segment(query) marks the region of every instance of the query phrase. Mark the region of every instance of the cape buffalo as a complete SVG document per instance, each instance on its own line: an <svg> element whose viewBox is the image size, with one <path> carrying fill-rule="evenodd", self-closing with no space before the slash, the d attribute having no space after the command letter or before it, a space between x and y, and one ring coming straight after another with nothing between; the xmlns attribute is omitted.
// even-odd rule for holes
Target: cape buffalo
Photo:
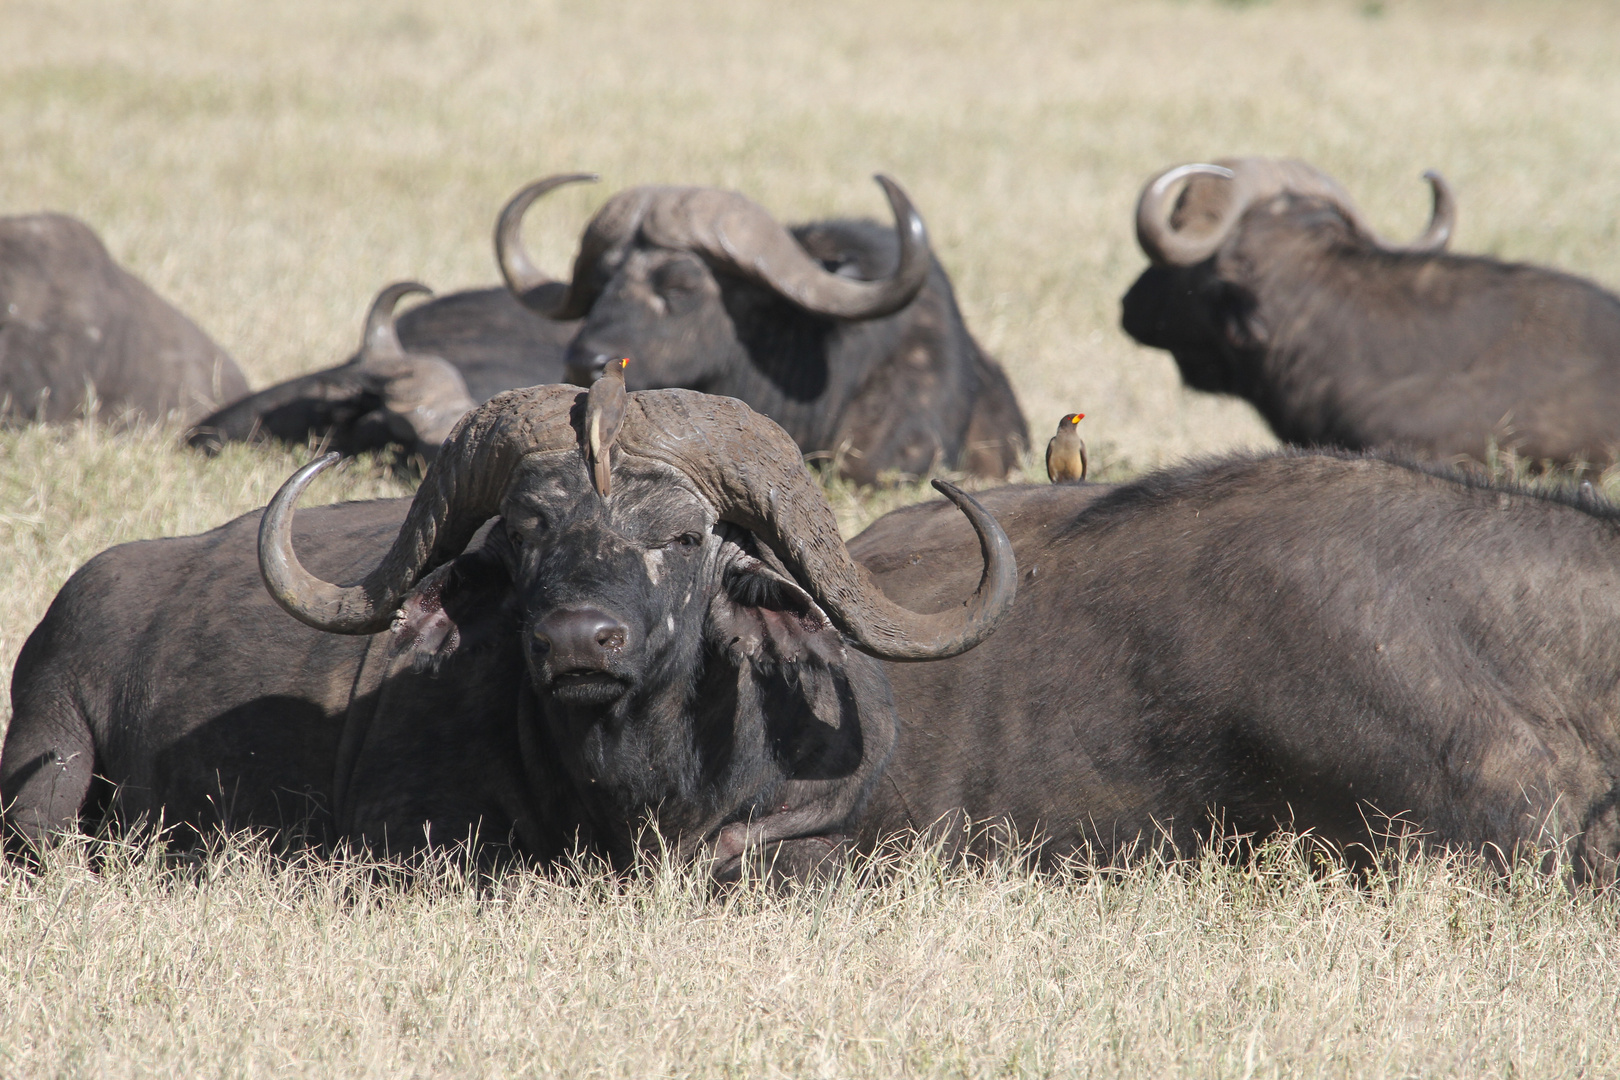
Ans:
<svg viewBox="0 0 1620 1080"><path fill-rule="evenodd" d="M505 288L469 290L429 300L394 319L394 307L405 295L429 290L414 282L392 283L377 295L367 316L360 349L341 365L297 377L241 398L201 419L188 434L189 445L212 453L227 442L272 439L301 446L317 439L327 448L344 455L395 448L431 460L456 420L471 408L510 388L563 382L563 354L577 324L543 319L519 304Z"/></svg>
<svg viewBox="0 0 1620 1080"><path fill-rule="evenodd" d="M735 484L660 448L617 459L612 499L598 503L577 450L524 455L568 399L529 416L481 417L437 464L403 528L401 503L350 504L303 513L298 545L316 574L360 583L343 589L310 579L289 559L288 506L311 472L304 469L264 515L261 556L269 588L306 620L347 632L380 627L404 595L389 635L325 637L279 616L259 592L250 567L254 514L205 536L114 548L78 572L24 648L13 684L15 719L0 762L11 827L31 836L101 812L91 775L122 781L125 805L195 821L281 822L288 793L312 792L335 833L418 843L426 820L435 838L504 837L543 860L578 830L622 860L649 810L690 849L700 835L729 872L749 840L790 837L788 866L812 867L842 834L871 845L900 830L990 820L1040 838L1049 861L1082 849L1107 856L1146 837L1191 846L1214 826L1263 833L1285 823L1345 844L1376 843L1381 815L1400 815L1438 843L1501 852L1563 844L1580 878L1612 880L1620 834L1620 511L1606 504L1497 486L1377 457L1291 451L1194 464L1122 486L1009 487L981 494L1018 556L1018 597L994 637L951 660L880 665L845 651L829 621L872 652L942 655L969 645L1004 601L1007 559L975 506L978 541L938 503L895 512L849 543L878 593L844 563L830 526L764 525L800 499L778 459L737 452L706 424L684 438L743 477ZM626 428L678 438L684 414L637 393ZM884 618L849 619L836 596L879 597L896 626L874 650ZM976 542L988 563L962 631L960 597L973 588ZM811 555L835 560L838 575L805 571ZM950 625L923 628L894 601ZM473 521L501 512L468 544Z"/></svg>
<svg viewBox="0 0 1620 1080"><path fill-rule="evenodd" d="M0 757L0 794L12 834L33 838L79 821L161 812L166 822L282 830L303 818L320 838L353 838L393 851L479 837L544 862L576 842L624 864L649 823L685 856L707 851L719 876L734 872L745 852L767 845L788 865L825 856L887 760L897 723L883 669L871 656L916 661L956 654L980 641L1011 604L1017 577L1003 534L968 497L942 484L984 536L985 576L963 607L922 617L891 604L849 560L830 510L786 433L737 402L678 390L629 394L618 444L603 447L615 475L610 496L596 494L580 451L586 394L574 387L541 387L501 395L467 418L431 466L407 514L399 501L333 507L300 515L303 567L293 549L292 503L333 454L299 471L268 508L201 536L119 546L91 561L68 582L22 651L12 683L14 718ZM330 586L316 574L359 583Z"/></svg>
<svg viewBox="0 0 1620 1080"><path fill-rule="evenodd" d="M219 403L247 393L247 382L233 360L191 321L113 260L98 236L81 221L56 213L0 217L0 420L63 421L83 415L93 396L103 420L134 418L190 422Z"/></svg>
<svg viewBox="0 0 1620 1080"><path fill-rule="evenodd" d="M1484 458L1491 442L1538 462L1612 462L1620 439L1620 298L1578 278L1531 266L1442 253L1455 217L1449 189L1433 172L1434 212L1429 229L1410 249L1391 245L1374 236L1339 185L1301 162L1242 158L1169 169L1148 183L1137 205L1137 238L1153 263L1123 297L1123 327L1141 343L1170 350L1188 387L1246 398L1284 441L1352 448L1401 447L1427 456Z"/></svg>
<svg viewBox="0 0 1620 1080"><path fill-rule="evenodd" d="M522 216L536 199L561 185L595 177L569 174L535 182L512 198L497 227L498 261L515 296L547 318L584 320L567 353L569 380L589 385L611 360L629 356L629 389L684 387L737 398L781 424L807 456L831 460L841 474L859 483L872 483L888 472L920 475L941 466L993 478L1005 477L1029 443L1025 421L1002 369L981 351L962 320L949 280L930 250L922 220L898 184L878 176L896 218L892 231L869 221L821 221L784 229L768 212L739 193L699 187L641 186L611 197L587 224L569 282L556 282L537 269L519 240Z"/></svg>
<svg viewBox="0 0 1620 1080"><path fill-rule="evenodd" d="M1539 494L1381 457L1287 451L1189 465L1111 489L1072 484L998 489L978 496L1007 532L1022 570L1016 604L995 635L972 652L933 665L886 667L903 723L893 757L857 827L866 844L897 830L945 821L1004 821L1024 837L1040 837L1048 860L1079 851L1106 857L1145 838L1190 849L1216 829L1263 835L1283 823L1343 845L1377 846L1391 816L1426 832L1428 841L1509 856L1563 846L1579 880L1612 881L1620 853L1620 510L1598 500ZM848 545L891 599L922 612L949 605L969 578L973 540L932 503L888 514Z"/></svg>

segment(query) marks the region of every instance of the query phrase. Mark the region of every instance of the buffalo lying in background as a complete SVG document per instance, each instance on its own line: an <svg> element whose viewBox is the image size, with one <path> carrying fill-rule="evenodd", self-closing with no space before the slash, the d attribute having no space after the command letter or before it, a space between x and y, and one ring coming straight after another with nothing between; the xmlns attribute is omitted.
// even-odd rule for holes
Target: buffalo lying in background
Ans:
<svg viewBox="0 0 1620 1080"><path fill-rule="evenodd" d="M375 298L366 320L360 349L341 365L294 378L238 399L199 421L187 437L191 446L213 452L228 442L272 439L301 446L315 439L344 456L395 448L431 460L456 420L471 408L508 389L563 381L563 356L576 324L543 319L520 305L504 287L464 291L429 300L394 319L394 306L407 294L429 291L414 282L390 284Z"/></svg>
<svg viewBox="0 0 1620 1080"><path fill-rule="evenodd" d="M121 782L126 811L164 806L171 820L277 825L290 816L286 793L311 793L330 834L409 844L482 835L545 861L576 835L623 862L639 824L652 818L686 852L705 844L725 874L754 850L808 871L852 836L868 846L899 830L968 821L1006 822L1054 859L1083 848L1106 855L1146 838L1191 846L1214 825L1261 833L1287 823L1341 843L1376 843L1379 815L1402 815L1437 843L1503 851L1562 843L1581 878L1610 879L1620 847L1620 510L1474 482L1376 458L1290 453L1198 464L1122 486L1009 487L982 495L1006 533L968 502L978 541L938 504L896 511L849 544L871 579L851 565L810 482L778 456L725 438L747 414L713 407L722 424L688 423L701 398L635 394L611 499L597 500L563 415L571 399L545 389L487 405L440 456L403 528L401 503L348 504L305 513L299 547L321 577L361 582L342 588L309 578L291 557L288 509L314 468L301 471L269 508L201 537L124 546L98 557L69 582L25 647L13 683L14 720L0 763L11 828L31 836L106 812L93 773ZM1016 601L991 639L952 660L879 665L846 646L901 660L948 656L970 647L1008 601L1008 538L1022 568ZM302 620L349 634L393 626L372 638L327 637L279 615L259 593L249 560L255 527L269 587Z"/></svg>
<svg viewBox="0 0 1620 1080"><path fill-rule="evenodd" d="M1002 369L981 351L963 322L949 280L930 251L923 222L898 184L878 176L896 218L892 231L869 221L822 221L785 229L762 208L738 193L708 188L648 186L627 189L610 198L586 226L569 283L556 282L537 269L518 239L523 214L536 199L559 186L595 177L571 175L547 178L524 189L509 203L497 228L499 262L514 294L547 318L584 320L567 351L569 380L588 385L613 358L630 357L626 378L630 389L682 387L738 398L784 427L806 455L833 461L841 475L866 484L891 471L920 476L939 466L1000 479L1014 467L1029 441L1025 421Z"/></svg>
<svg viewBox="0 0 1620 1080"><path fill-rule="evenodd" d="M196 325L114 261L99 238L86 224L65 215L48 213L0 218L0 420L63 421L83 416L93 394L101 419L192 420L224 401L247 393L247 382L233 360Z"/></svg>
<svg viewBox="0 0 1620 1080"><path fill-rule="evenodd" d="M14 718L0 760L0 788L10 829L31 837L87 819L162 811L167 822L281 829L307 815L318 836L354 838L395 851L480 836L546 861L577 840L623 864L649 821L684 853L710 850L723 877L749 848L775 844L786 863L824 856L888 759L896 721L882 666L848 646L893 659L926 660L972 647L1008 607L1017 578L1002 534L968 498L950 490L984 535L985 578L964 609L922 617L891 604L849 560L830 509L787 435L737 402L675 390L631 394L606 500L591 488L579 448L583 391L547 386L501 396L468 418L436 458L407 514L402 501L349 504L301 514L298 546L317 574L362 583L345 589L310 576L293 553L292 502L330 457L299 471L268 508L201 536L124 545L103 554L74 575L23 649L13 681Z"/></svg>
<svg viewBox="0 0 1620 1080"><path fill-rule="evenodd" d="M1245 158L1168 169L1146 185L1137 207L1137 238L1153 263L1123 297L1123 327L1139 342L1171 351L1188 387L1245 397L1284 441L1352 448L1401 447L1430 456L1484 458L1491 441L1533 460L1609 462L1620 442L1620 298L1582 279L1535 267L1442 253L1455 217L1450 192L1434 173L1434 214L1427 232L1410 249L1397 248L1374 236L1337 183L1301 162Z"/></svg>

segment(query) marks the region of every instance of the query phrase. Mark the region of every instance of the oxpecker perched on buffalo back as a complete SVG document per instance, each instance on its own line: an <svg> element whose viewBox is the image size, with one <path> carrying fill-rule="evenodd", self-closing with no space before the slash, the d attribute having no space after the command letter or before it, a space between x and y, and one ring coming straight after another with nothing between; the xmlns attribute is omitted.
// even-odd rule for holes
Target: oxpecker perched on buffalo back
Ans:
<svg viewBox="0 0 1620 1080"><path fill-rule="evenodd" d="M1085 414L1066 414L1059 423L1056 434L1049 442L1046 452L1046 469L1050 482L1084 481L1087 473L1087 460L1085 444L1078 434L1078 424Z"/></svg>

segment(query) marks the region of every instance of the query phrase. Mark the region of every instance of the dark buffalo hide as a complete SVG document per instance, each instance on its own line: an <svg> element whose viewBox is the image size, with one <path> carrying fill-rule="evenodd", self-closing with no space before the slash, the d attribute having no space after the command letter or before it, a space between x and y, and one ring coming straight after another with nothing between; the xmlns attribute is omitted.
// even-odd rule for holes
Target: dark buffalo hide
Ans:
<svg viewBox="0 0 1620 1080"><path fill-rule="evenodd" d="M247 393L247 382L233 360L196 325L114 261L93 231L80 221L62 214L42 214L0 218L0 421L61 421L83 416L92 394L102 420L193 421L220 403Z"/></svg>
<svg viewBox="0 0 1620 1080"><path fill-rule="evenodd" d="M1011 537L1021 572L1018 600L993 637L973 651L935 664L887 666L902 720L896 753L858 827L867 844L899 829L969 821L1007 823L1022 837L1040 837L1048 859L1081 851L1105 857L1164 836L1186 850L1217 829L1263 835L1285 824L1345 845L1376 845L1386 829L1417 828L1431 842L1502 854L1564 847L1581 878L1613 879L1620 843L1620 514L1614 507L1493 486L1370 456L1287 453L1194 464L1116 488L1079 485L1005 488L978 496ZM849 544L888 596L918 611L942 608L972 584L977 543L939 503L890 513Z"/></svg>
<svg viewBox="0 0 1620 1080"><path fill-rule="evenodd" d="M1190 264L1156 259L1123 297L1123 327L1136 341L1171 352L1188 387L1248 399L1283 441L1357 448L1397 447L1435 458L1485 458L1491 442L1535 461L1611 463L1620 444L1620 298L1590 282L1548 269L1480 257L1397 249L1370 235L1342 199L1283 187L1248 204L1223 235L1211 235L1213 250ZM1191 235L1218 214L1198 212L1230 181L1203 174L1189 180L1170 225Z"/></svg>
<svg viewBox="0 0 1620 1080"><path fill-rule="evenodd" d="M750 533L716 520L713 509L665 470L618 463L611 507L596 495L574 450L528 458L500 517L488 522L462 553L418 582L389 632L362 637L325 634L289 617L267 595L255 554L261 514L255 511L204 535L121 545L98 556L70 578L23 649L12 681L13 720L0 756L0 792L13 845L61 830L157 815L192 840L218 827L266 829L287 841L353 841L392 854L475 841L483 855L550 862L575 845L626 865L641 843L667 841L686 859L706 851L719 878L737 873L744 853L764 846L783 871L819 862L842 844L841 827L868 792L894 741L894 709L879 662L850 650L822 612ZM294 544L311 571L339 581L358 579L400 529L406 499L321 507L298 515Z"/></svg>
<svg viewBox="0 0 1620 1080"><path fill-rule="evenodd" d="M398 849L472 836L545 860L579 836L622 861L656 805L673 835L714 837L717 823L809 808L812 824L791 832L782 857L813 865L850 835L869 846L900 831L996 822L1040 841L1047 860L1083 850L1106 858L1145 841L1190 848L1216 828L1263 834L1285 824L1345 845L1375 845L1393 817L1433 842L1506 855L1562 847L1582 879L1611 879L1620 845L1620 518L1613 507L1483 484L1376 457L1283 453L1195 464L1123 486L1010 487L982 494L1019 555L1019 598L995 634L972 652L930 664L880 664L845 650L764 552L734 530L704 531L705 511L649 474L622 478L643 513L600 519L582 467L523 478L504 516L414 590L390 635L337 639L292 622L265 599L252 562L257 513L201 537L126 545L99 556L66 585L19 659L0 774L11 830L30 836L107 812L97 774L120 784L124 810L165 809L169 820L280 826L311 811L318 836L357 836ZM953 610L979 576L978 541L941 503L891 513L850 544L888 596L920 612ZM327 578L353 581L399 524L403 503L351 503L299 515L299 551ZM586 613L565 652L603 640L593 612L613 612L643 645L629 668L560 676L537 641L547 612ZM603 723L593 701L635 702Z"/></svg>
<svg viewBox="0 0 1620 1080"><path fill-rule="evenodd" d="M397 318L397 340L404 354L383 365L366 363L367 344L339 365L290 379L234 401L197 422L187 439L192 446L213 452L229 442L271 440L300 446L318 442L323 448L346 455L394 449L431 459L449 426L442 423L425 426L401 421L400 376L426 391L405 394L418 407L423 401L456 415L508 389L564 381L563 355L577 324L544 319L525 308L503 287L451 293L411 308Z"/></svg>
<svg viewBox="0 0 1620 1080"><path fill-rule="evenodd" d="M737 193L705 188L639 187L616 194L589 223L567 287L537 272L516 240L516 221L535 196L569 178L553 178L525 188L508 206L500 254L509 284L536 310L584 318L567 352L569 380L588 386L613 359L629 357L625 383L634 389L683 387L739 399L786 429L806 456L863 485L894 474L916 476L947 468L999 479L1015 468L1028 443L1027 426L1003 369L981 349L966 326L946 272L930 252L921 219L895 184L881 177L897 214L898 228L866 220L828 220L783 229L764 209ZM822 291L887 290L887 301L862 310L855 301L822 302Z"/></svg>

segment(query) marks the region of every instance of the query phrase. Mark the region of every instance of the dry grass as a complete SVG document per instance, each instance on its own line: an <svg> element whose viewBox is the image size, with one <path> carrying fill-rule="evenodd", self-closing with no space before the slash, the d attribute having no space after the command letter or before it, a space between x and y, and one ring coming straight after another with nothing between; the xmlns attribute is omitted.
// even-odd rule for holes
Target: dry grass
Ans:
<svg viewBox="0 0 1620 1080"><path fill-rule="evenodd" d="M403 276L448 289L494 282L488 235L494 210L518 184L548 171L599 170L608 189L648 181L724 184L744 190L787 219L882 211L870 172L893 171L920 203L976 333L1005 362L1038 434L1072 408L1087 412L1087 438L1115 477L1188 453L1271 441L1247 406L1183 392L1166 355L1133 347L1117 329L1117 299L1140 268L1128 212L1142 178L1171 161L1245 152L1301 155L1340 177L1387 233L1416 231L1426 212L1421 169L1444 170L1462 199L1459 249L1540 261L1620 284L1620 7L1576 2L1089 0L701 3L375 0L367 5L232 0L0 1L0 213L63 209L92 222L120 258L210 329L260 383L346 355L373 290ZM359 868L277 868L239 847L177 877L131 857L92 877L65 851L40 878L0 871L0 1075L386 1075L1616 1075L1620 1030L1614 901L1569 897L1549 878L1492 881L1470 865L1417 859L1399 887L1358 889L1286 852L1256 866L1142 867L1120 876L1035 879L1007 867L946 873L923 854L901 859L885 885L716 902L683 875L662 870L630 884L514 876L483 899L451 874L409 888L381 887ZM261 504L303 455L238 448L212 463L173 448L173 431L0 431L0 671L73 569L110 543L207 528ZM563 194L537 215L536 245L559 272L601 190ZM318 487L332 500L405 490L364 462ZM832 491L846 528L921 493Z"/></svg>
<svg viewBox="0 0 1620 1080"><path fill-rule="evenodd" d="M1196 451L1270 440L1248 407L1182 391L1167 355L1134 347L1117 329L1117 300L1143 264L1130 233L1129 210L1144 176L1170 162L1238 152L1299 154L1337 175L1388 233L1416 232L1428 209L1421 169L1443 169L1462 200L1458 249L1546 261L1620 285L1620 10L1609 4L1523 1L1239 4L1203 0L824 3L809 6L711 0L699 4L382 0L360 4L7 0L0 70L0 212L61 208L89 219L124 259L219 337L259 382L337 359L352 347L367 300L385 281L412 276L444 289L495 282L488 237L495 210L521 182L552 171L598 170L605 185L561 194L537 213L536 242L554 273L564 269L584 219L609 189L650 181L723 184L744 190L786 219L883 211L870 173L888 169L910 187L958 284L971 326L1006 364L1038 432L1072 409L1088 412L1088 436L1141 466Z"/></svg>
<svg viewBox="0 0 1620 1080"><path fill-rule="evenodd" d="M450 865L412 885L383 884L364 866L279 867L250 845L231 843L202 866L170 872L132 846L96 877L70 849L44 875L0 877L0 1073L15 1075L606 1076L1197 1076L1613 1076L1620 1067L1620 979L1614 954L1620 911L1613 899L1572 899L1553 879L1530 873L1504 880L1465 860L1407 859L1363 888L1316 862L1310 842L1286 838L1243 866L1216 856L1114 872L1038 878L1005 862L970 870L946 868L925 849L899 852L876 884L852 876L825 889L778 896L748 888L716 900L692 874L660 866L627 883L588 869L560 879L517 873L480 890Z"/></svg>

